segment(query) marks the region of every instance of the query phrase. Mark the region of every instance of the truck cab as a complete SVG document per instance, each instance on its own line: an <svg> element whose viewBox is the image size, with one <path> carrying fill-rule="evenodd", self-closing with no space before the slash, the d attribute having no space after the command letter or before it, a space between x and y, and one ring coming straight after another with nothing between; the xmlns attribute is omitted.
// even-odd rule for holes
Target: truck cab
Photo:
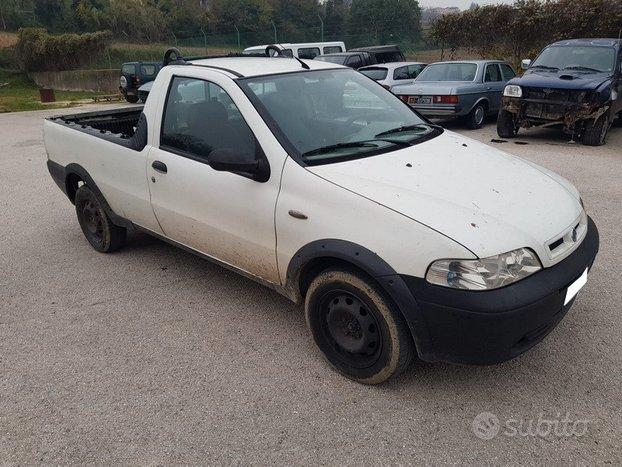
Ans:
<svg viewBox="0 0 622 467"><path fill-rule="evenodd" d="M619 117L622 110L622 39L574 39L556 42L548 46L533 60L526 59L522 61L523 75L510 80L504 90L497 126L498 135L504 138L513 138L521 128L558 126L574 140L581 140L584 144L595 146L605 144L608 131L614 120Z"/></svg>

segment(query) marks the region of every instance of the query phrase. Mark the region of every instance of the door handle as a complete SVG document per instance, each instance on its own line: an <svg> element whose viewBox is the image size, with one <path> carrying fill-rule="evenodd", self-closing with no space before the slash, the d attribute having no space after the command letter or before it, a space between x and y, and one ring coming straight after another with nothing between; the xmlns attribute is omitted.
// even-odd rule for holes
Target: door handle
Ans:
<svg viewBox="0 0 622 467"><path fill-rule="evenodd" d="M152 168L158 172L163 173L167 173L167 165L160 161L155 160L157 161L153 161L152 166Z"/></svg>

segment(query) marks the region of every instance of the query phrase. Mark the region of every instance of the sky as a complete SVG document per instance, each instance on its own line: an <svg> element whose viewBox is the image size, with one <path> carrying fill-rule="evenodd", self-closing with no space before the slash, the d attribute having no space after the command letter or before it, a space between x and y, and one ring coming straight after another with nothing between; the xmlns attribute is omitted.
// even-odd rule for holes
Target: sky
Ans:
<svg viewBox="0 0 622 467"><path fill-rule="evenodd" d="M423 0L419 0L419 5L423 7L450 7L455 6L464 9L468 8L473 0ZM503 3L509 4L514 3L514 0L474 0L474 1L480 5L485 5Z"/></svg>

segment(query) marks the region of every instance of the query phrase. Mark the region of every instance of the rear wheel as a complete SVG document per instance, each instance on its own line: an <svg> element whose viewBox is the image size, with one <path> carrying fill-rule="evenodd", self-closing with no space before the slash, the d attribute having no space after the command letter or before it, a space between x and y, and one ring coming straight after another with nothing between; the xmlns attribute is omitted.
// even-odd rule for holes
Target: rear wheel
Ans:
<svg viewBox="0 0 622 467"><path fill-rule="evenodd" d="M611 125L611 121L609 112L606 112L595 120L589 120L585 125L585 127L582 141L584 145L593 146L599 146L605 144L608 131Z"/></svg>
<svg viewBox="0 0 622 467"><path fill-rule="evenodd" d="M391 301L382 294L375 283L361 274L344 269L336 269L323 271L313 280L306 295L305 308L307 322L316 344L330 364L338 371L347 377L363 384L379 384L407 368L413 357L413 345L407 325Z"/></svg>
<svg viewBox="0 0 622 467"><path fill-rule="evenodd" d="M514 115L510 112L506 110L502 109L499 112L497 120L497 132L499 137L504 138L512 138L518 134L518 128L515 122Z"/></svg>
<svg viewBox="0 0 622 467"><path fill-rule="evenodd" d="M486 113L486 106L482 103L478 103L471 111L467 116L465 121L466 125L469 129L479 129L484 125Z"/></svg>
<svg viewBox="0 0 622 467"><path fill-rule="evenodd" d="M137 103L139 99L138 96L134 95L126 95L125 98L127 102L132 103Z"/></svg>
<svg viewBox="0 0 622 467"><path fill-rule="evenodd" d="M76 191L75 203L76 211L79 223L84 235L93 248L98 251L108 253L116 250L122 246L126 237L126 229L112 223L94 192L87 185L83 185Z"/></svg>

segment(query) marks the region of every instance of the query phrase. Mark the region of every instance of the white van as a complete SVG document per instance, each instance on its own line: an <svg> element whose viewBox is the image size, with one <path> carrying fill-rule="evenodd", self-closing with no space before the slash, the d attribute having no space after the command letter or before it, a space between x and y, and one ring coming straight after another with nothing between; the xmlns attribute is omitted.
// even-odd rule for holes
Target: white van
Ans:
<svg viewBox="0 0 622 467"><path fill-rule="evenodd" d="M284 43L274 44L278 47L281 47L285 55L294 56L303 59L312 59L320 55L344 52L346 51L345 43L341 41L334 41L332 42L295 43ZM259 45L246 48L243 52L245 54L264 53L268 45Z"/></svg>

